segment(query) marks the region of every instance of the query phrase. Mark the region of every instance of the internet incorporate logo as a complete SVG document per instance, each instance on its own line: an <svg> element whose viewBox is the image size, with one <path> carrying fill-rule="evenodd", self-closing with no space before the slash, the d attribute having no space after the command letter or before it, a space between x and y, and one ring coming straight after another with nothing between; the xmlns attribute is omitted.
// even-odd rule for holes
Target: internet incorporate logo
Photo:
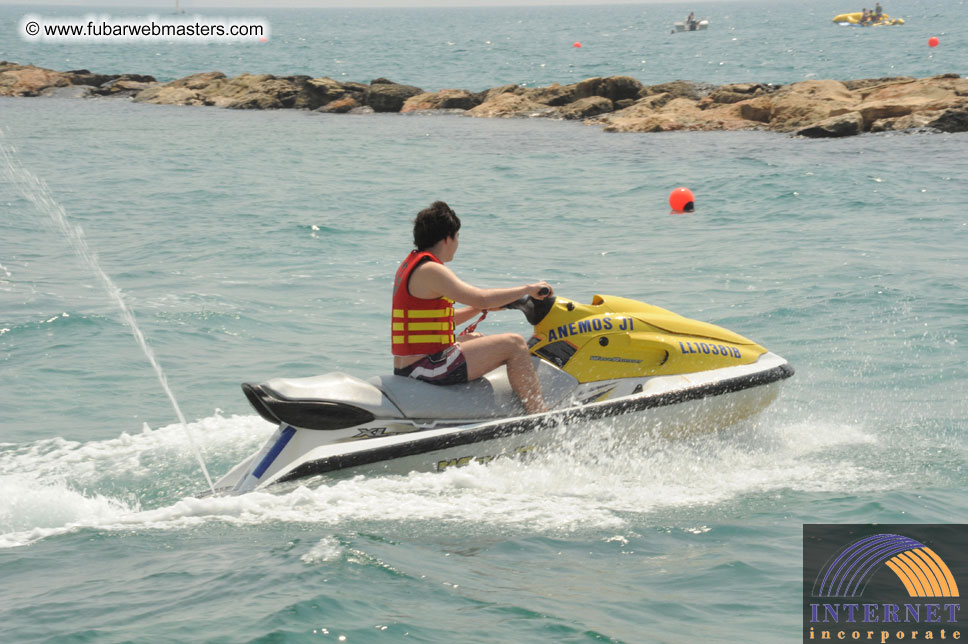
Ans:
<svg viewBox="0 0 968 644"><path fill-rule="evenodd" d="M938 640L960 640L962 632L960 595L957 578L966 573L968 554L968 525L912 525L899 526L847 525L804 525L804 642L824 641L931 642Z"/></svg>

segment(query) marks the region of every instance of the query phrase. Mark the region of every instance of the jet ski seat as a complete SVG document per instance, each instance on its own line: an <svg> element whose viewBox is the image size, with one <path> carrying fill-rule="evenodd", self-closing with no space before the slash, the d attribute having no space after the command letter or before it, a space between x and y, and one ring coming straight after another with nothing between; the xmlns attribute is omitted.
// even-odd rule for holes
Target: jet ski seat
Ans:
<svg viewBox="0 0 968 644"><path fill-rule="evenodd" d="M372 421L377 418L425 420L440 419L474 420L523 415L525 410L509 384L506 368L502 366L479 379L462 385L439 386L401 376L377 376L368 381L343 373L337 372L304 378L275 378L263 384L243 383L242 387L250 402L263 418L274 423L282 422L309 429L339 429ZM566 400L568 395L578 384L574 377L538 358L533 358L546 403L551 409Z"/></svg>
<svg viewBox="0 0 968 644"><path fill-rule="evenodd" d="M415 419L445 418L450 419L472 419L495 418L524 415L525 411L519 399L511 388L505 367L501 366L479 379L465 384L440 386L401 376L375 376L368 381L379 388L408 418ZM534 358L533 362L542 386L543 395L549 408L557 407L578 384L574 377L538 358Z"/></svg>

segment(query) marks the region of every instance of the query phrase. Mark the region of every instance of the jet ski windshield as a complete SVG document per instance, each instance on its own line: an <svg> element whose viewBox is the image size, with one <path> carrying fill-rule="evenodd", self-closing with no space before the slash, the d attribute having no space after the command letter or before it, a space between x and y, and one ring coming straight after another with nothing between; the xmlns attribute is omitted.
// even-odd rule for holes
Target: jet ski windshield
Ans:
<svg viewBox="0 0 968 644"><path fill-rule="evenodd" d="M502 307L505 309L516 309L523 312L528 322L533 326L537 325L544 319L554 306L555 300L555 296L550 297L538 300L530 296L523 296L523 297Z"/></svg>

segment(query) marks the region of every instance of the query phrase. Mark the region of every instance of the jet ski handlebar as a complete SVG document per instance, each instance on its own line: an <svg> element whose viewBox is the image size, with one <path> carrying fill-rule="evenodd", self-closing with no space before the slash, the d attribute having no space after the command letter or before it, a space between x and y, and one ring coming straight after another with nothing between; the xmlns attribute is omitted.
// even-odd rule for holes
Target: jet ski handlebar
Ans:
<svg viewBox="0 0 968 644"><path fill-rule="evenodd" d="M549 313L553 306L556 298L553 296L542 299L536 299L529 295L526 295L519 299L507 304L502 307L504 309L516 309L523 312L528 322L533 326L539 324L544 317ZM543 296L551 291L547 288L542 288L538 293Z"/></svg>

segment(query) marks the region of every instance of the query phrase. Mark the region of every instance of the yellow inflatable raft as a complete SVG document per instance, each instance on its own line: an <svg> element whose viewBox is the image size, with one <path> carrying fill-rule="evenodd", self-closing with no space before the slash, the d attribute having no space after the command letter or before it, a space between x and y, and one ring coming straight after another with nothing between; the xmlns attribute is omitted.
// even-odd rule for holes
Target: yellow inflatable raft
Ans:
<svg viewBox="0 0 968 644"><path fill-rule="evenodd" d="M833 22L842 24L861 25L861 19L863 12L848 13L840 14L833 18ZM902 18L892 18L886 14L881 14L880 18L876 21L865 23L871 26L878 26L901 25L905 23Z"/></svg>

